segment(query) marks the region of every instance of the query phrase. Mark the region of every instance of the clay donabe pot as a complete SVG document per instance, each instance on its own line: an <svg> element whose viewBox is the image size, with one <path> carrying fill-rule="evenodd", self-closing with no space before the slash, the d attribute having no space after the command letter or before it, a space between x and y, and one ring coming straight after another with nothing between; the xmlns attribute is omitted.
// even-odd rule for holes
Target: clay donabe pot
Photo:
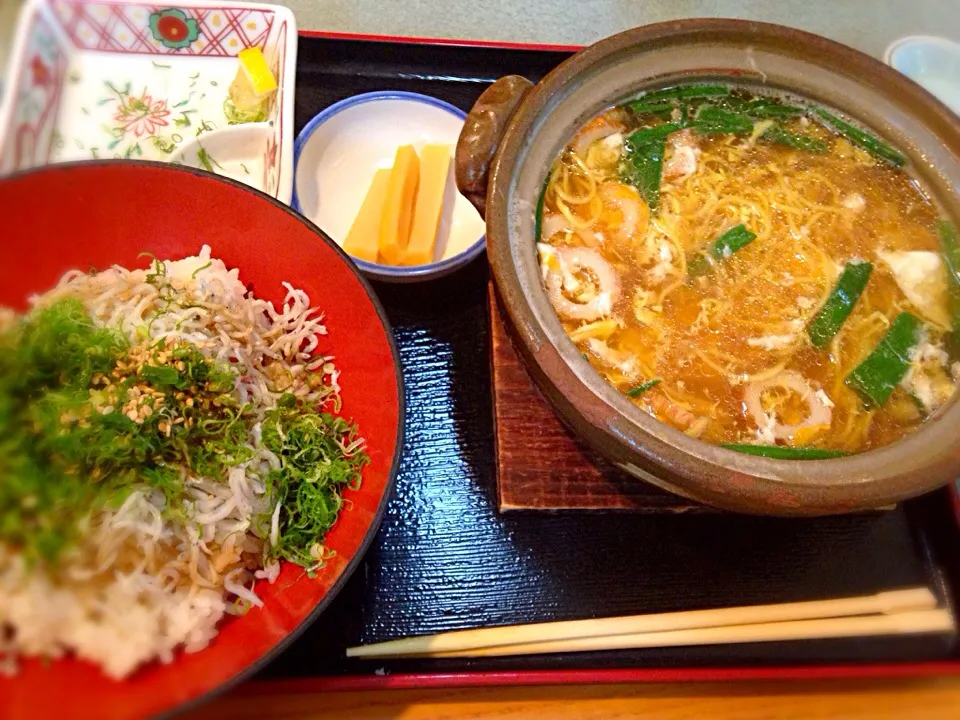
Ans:
<svg viewBox="0 0 960 720"><path fill-rule="evenodd" d="M730 81L793 92L853 117L908 154L912 172L920 178L952 221L960 220L960 120L935 98L896 71L855 50L805 32L765 23L711 19L672 22L637 28L596 43L571 57L535 86L516 75L499 80L484 93L470 113L456 151L457 184L486 216L489 257L503 314L522 361L559 416L583 440L630 474L673 492L721 508L754 513L808 515L847 512L886 505L934 489L960 475L960 405L955 398L916 432L883 449L837 459L809 461L779 460L744 455L696 440L650 417L602 379L568 339L542 287L535 245L535 208L551 164L578 128L604 108L623 102L641 91L688 81Z"/></svg>

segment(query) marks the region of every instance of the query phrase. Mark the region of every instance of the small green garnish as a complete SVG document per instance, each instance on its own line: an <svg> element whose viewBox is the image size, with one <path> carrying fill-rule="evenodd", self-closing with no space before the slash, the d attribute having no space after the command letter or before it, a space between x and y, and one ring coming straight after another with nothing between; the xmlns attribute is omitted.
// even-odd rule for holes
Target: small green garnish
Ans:
<svg viewBox="0 0 960 720"><path fill-rule="evenodd" d="M180 466L204 477L222 478L228 468L251 457L249 438L250 410L234 400L234 371L206 358L197 348L184 342L170 347L163 343L133 346L121 333L94 325L80 301L68 299L34 311L0 335L0 487L0 542L23 549L27 561L53 561L78 538L78 523L92 511L121 503L135 483L144 483L167 496L167 508L176 508L183 489Z"/></svg>
<svg viewBox="0 0 960 720"><path fill-rule="evenodd" d="M173 367L165 366L161 366L143 365L140 374L144 380L153 385L159 387L173 387L179 389L184 389L190 386L184 376Z"/></svg>
<svg viewBox="0 0 960 720"><path fill-rule="evenodd" d="M817 460L839 458L848 455L846 452L812 447L801 447L766 445L742 444L721 444L724 448L745 454L776 459L797 460Z"/></svg>
<svg viewBox="0 0 960 720"><path fill-rule="evenodd" d="M680 127L674 123L665 123L651 128L644 128L633 133L626 139L624 157L619 168L622 182L635 186L652 211L658 207L663 163L666 148L665 137Z"/></svg>
<svg viewBox="0 0 960 720"><path fill-rule="evenodd" d="M895 167L900 168L907 164L907 158L901 153L875 136L860 129L821 108L817 108L813 112L815 117L829 127L842 135L861 148L878 158L886 161Z"/></svg>
<svg viewBox="0 0 960 720"><path fill-rule="evenodd" d="M236 107L229 97L223 102L223 110L229 124L240 124L254 122L262 122L266 120L266 113L265 106L261 105L254 109L243 110Z"/></svg>
<svg viewBox="0 0 960 720"><path fill-rule="evenodd" d="M192 124L190 119L187 113L196 112L193 110L188 110L184 111L181 111L181 117L174 119L175 126L180 127L188 127Z"/></svg>
<svg viewBox="0 0 960 720"><path fill-rule="evenodd" d="M885 334L867 357L856 366L846 379L846 384L856 391L868 407L881 407L888 399L909 369L911 362L910 354L914 346L918 344L921 336L922 323L919 319L908 312L901 312L893 321Z"/></svg>
<svg viewBox="0 0 960 720"><path fill-rule="evenodd" d="M706 247L703 254L698 254L688 262L688 274L692 277L699 277L711 271L713 261L723 261L748 245L756 238L756 234L749 230L742 224L728 230Z"/></svg>
<svg viewBox="0 0 960 720"><path fill-rule="evenodd" d="M150 328L143 328L143 341L134 345L119 331L96 326L80 301L68 298L31 312L0 332L0 543L21 551L27 563L55 563L63 551L79 541L83 520L103 508L118 508L135 487L163 493L165 518L187 523L185 475L224 481L231 468L250 461L254 452L251 439L258 415L236 398L236 370L206 357L194 344L148 340ZM322 541L344 503L342 490L358 488L362 469L369 461L353 423L321 411L288 393L262 417L262 444L279 462L261 473L272 503L269 510L253 519L262 538L270 539L268 557L293 561L313 572L332 556ZM176 303L162 263L154 258L145 280L157 289L159 302ZM275 534L271 523L277 502L281 505Z"/></svg>
<svg viewBox="0 0 960 720"><path fill-rule="evenodd" d="M216 129L216 125L211 121L205 120L202 121L195 134L196 137L198 137L205 132L208 132Z"/></svg>
<svg viewBox="0 0 960 720"><path fill-rule="evenodd" d="M826 143L820 140L801 134L787 132L777 125L773 125L760 136L761 139L776 144L809 152L822 153L827 151L827 147Z"/></svg>
<svg viewBox="0 0 960 720"><path fill-rule="evenodd" d="M851 261L846 264L831 293L822 307L806 329L813 345L822 349L834 338L852 311L862 294L873 271L873 264L863 261Z"/></svg>
<svg viewBox="0 0 960 720"><path fill-rule="evenodd" d="M280 459L281 467L268 473L267 480L268 492L281 503L278 540L269 552L269 556L285 559L309 568L320 566L328 556L317 553L323 537L333 524L343 503L341 492L344 488L358 489L363 467L369 463L368 455L362 452L356 426L341 418L306 407L290 394L285 394L262 422L262 443ZM269 527L260 530L269 535Z"/></svg>
<svg viewBox="0 0 960 720"><path fill-rule="evenodd" d="M665 100L699 98L725 96L730 94L730 87L725 85L707 84L699 84L697 85L684 85L643 94L638 100L647 103L659 102Z"/></svg>
<svg viewBox="0 0 960 720"><path fill-rule="evenodd" d="M151 140L155 147L162 152L166 154L170 154L176 150L176 144L167 140L156 134Z"/></svg>
<svg viewBox="0 0 960 720"><path fill-rule="evenodd" d="M205 170L212 173L214 172L214 165L219 168L223 169L221 165L201 146L197 151L197 158Z"/></svg>
<svg viewBox="0 0 960 720"><path fill-rule="evenodd" d="M655 378L645 382L640 385L625 391L625 393L628 397L635 398L637 397L661 383L661 378Z"/></svg>

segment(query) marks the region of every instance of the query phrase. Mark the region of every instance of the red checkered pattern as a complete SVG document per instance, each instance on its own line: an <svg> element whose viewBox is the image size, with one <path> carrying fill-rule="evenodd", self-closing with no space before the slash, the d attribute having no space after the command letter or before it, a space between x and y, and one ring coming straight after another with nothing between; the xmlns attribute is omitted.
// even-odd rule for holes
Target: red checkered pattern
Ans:
<svg viewBox="0 0 960 720"><path fill-rule="evenodd" d="M131 0L116 2L77 0L51 0L56 15L70 39L78 49L141 54L181 54L231 57L247 47L264 47L275 19L272 11L245 6L197 7L172 4L160 5L141 3ZM178 9L197 21L200 36L187 47L182 49L169 48L153 37L150 28L150 15L169 9Z"/></svg>

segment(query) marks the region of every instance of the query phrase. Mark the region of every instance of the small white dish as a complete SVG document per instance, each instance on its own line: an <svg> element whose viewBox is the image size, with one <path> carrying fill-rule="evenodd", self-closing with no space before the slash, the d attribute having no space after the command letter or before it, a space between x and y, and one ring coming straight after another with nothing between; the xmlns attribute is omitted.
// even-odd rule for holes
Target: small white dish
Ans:
<svg viewBox="0 0 960 720"><path fill-rule="evenodd" d="M192 0L182 7L157 5L151 0L26 0L20 13L0 115L0 176L52 163L100 159L137 159L194 164L197 136L210 155L212 172L228 175L286 203L291 201L293 180L293 130L297 29L293 13L283 6L227 0ZM265 120L257 130L233 130L222 108L238 66L237 53L248 47L260 47L278 82L278 91ZM241 140L241 148L224 144L228 137ZM236 172L223 171L232 163Z"/></svg>
<svg viewBox="0 0 960 720"><path fill-rule="evenodd" d="M215 173L254 186L263 177L265 150L273 133L272 125L266 121L233 125L207 132L184 143L174 154L174 162Z"/></svg>
<svg viewBox="0 0 960 720"><path fill-rule="evenodd" d="M908 36L895 41L886 50L884 57L885 62L922 86L956 113L960 114L960 44L947 39L933 36Z"/></svg>
<svg viewBox="0 0 960 720"><path fill-rule="evenodd" d="M301 132L295 143L295 171L293 207L319 226L336 242L342 245L354 221L377 170L392 167L397 147L412 144L418 152L426 144L445 144L455 148L466 115L463 111L441 100L420 94L397 91L378 91L350 97L327 108L312 119ZM370 277L390 282L413 282L443 276L465 265L482 253L485 246L485 224L474 206L456 190L454 173L451 167L434 262L416 266L388 266L353 258L362 271Z"/></svg>

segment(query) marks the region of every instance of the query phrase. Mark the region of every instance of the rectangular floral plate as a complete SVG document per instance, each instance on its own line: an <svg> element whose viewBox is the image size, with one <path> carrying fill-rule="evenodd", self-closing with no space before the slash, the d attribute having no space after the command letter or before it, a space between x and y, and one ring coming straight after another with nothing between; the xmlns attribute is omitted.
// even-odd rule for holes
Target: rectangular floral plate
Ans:
<svg viewBox="0 0 960 720"><path fill-rule="evenodd" d="M135 158L188 164L239 180L289 204L293 179L293 109L297 30L292 12L281 6L202 0L167 5L138 0L28 0L21 13L0 116L0 174L66 161ZM264 121L229 127L223 104L238 67L237 52L260 46L280 86Z"/></svg>

